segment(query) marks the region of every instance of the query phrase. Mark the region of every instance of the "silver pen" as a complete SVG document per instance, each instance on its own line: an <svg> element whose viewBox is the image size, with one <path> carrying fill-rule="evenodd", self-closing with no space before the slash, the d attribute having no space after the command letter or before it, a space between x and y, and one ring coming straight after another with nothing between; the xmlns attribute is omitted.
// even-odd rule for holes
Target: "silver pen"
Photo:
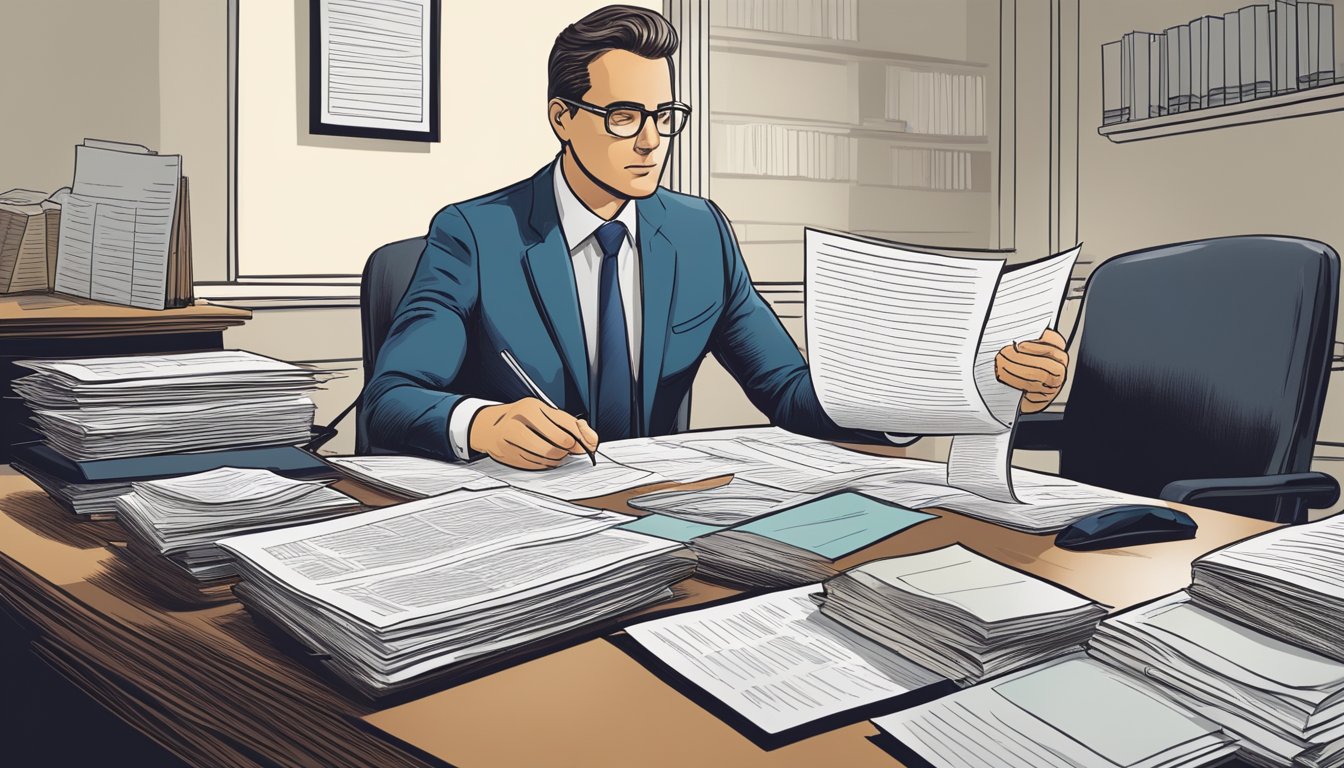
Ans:
<svg viewBox="0 0 1344 768"><path fill-rule="evenodd" d="M504 349L499 353L506 364L529 391L534 396L552 409L561 410L526 373L508 349ZM588 455L594 467L596 464L595 451L589 450L578 435L572 435L579 443ZM575 418L583 419L583 414L577 414Z"/></svg>

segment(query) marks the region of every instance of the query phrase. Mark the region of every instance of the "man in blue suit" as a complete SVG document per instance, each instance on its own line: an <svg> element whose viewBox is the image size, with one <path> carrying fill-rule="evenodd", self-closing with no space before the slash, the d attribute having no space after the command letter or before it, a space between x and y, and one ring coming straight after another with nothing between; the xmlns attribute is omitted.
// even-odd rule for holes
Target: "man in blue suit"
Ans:
<svg viewBox="0 0 1344 768"><path fill-rule="evenodd" d="M442 459L466 459L485 454L513 467L544 469L611 439L670 433L704 355L713 353L772 422L788 430L825 439L871 442L888 439L880 434L840 429L824 414L815 394L806 363L775 315L754 288L727 218L711 201L658 187L672 138L685 126L691 108L674 100L672 68L678 37L668 21L651 10L610 5L569 26L557 38L549 59L548 121L562 148L556 160L525 181L439 211L431 225L423 256L379 354L366 394L363 419L373 444ZM1067 362L1063 339L1050 330L1040 339L1005 348L997 360L1000 379L1024 391L1023 410L1041 410L1062 387ZM537 398L525 378L558 407Z"/></svg>

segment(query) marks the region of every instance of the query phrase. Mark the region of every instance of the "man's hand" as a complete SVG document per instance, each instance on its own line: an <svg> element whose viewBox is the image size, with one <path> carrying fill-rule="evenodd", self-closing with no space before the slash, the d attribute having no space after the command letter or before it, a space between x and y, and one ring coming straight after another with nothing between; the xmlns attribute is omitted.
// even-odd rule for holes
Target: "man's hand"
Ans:
<svg viewBox="0 0 1344 768"><path fill-rule="evenodd" d="M1047 407L1059 393L1067 377L1068 355L1065 349L1066 343L1062 336L1052 329L1047 329L1038 340L1017 342L1000 350L995 359L995 372L999 380L1023 392L1021 407L1022 413L1035 413Z"/></svg>
<svg viewBox="0 0 1344 768"><path fill-rule="evenodd" d="M476 413L469 430L469 446L472 450L487 454L500 463L521 469L540 470L557 466L569 455L595 451L599 441L597 435L586 422L560 410L549 407L537 398L526 398L512 403L483 407Z"/></svg>

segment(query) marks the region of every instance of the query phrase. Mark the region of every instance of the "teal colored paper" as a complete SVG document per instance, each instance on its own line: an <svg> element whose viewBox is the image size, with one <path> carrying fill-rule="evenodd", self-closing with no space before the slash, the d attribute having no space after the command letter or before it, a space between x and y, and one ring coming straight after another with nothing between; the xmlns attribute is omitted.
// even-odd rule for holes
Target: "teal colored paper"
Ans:
<svg viewBox="0 0 1344 768"><path fill-rule="evenodd" d="M733 529L769 538L809 551L831 560L835 560L935 516L888 503L854 492L844 492L824 497L741 524Z"/></svg>
<svg viewBox="0 0 1344 768"><path fill-rule="evenodd" d="M636 520L616 526L620 529L680 542L684 543L701 535L723 530L723 526L716 526L686 521L659 514L650 514Z"/></svg>

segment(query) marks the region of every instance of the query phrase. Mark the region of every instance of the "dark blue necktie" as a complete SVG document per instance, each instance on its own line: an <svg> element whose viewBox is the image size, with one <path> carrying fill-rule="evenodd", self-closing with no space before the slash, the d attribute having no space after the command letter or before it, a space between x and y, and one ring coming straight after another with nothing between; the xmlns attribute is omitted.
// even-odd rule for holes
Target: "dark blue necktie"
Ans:
<svg viewBox="0 0 1344 768"><path fill-rule="evenodd" d="M597 369L593 411L596 417L593 425L602 441L635 437L638 431L635 423L636 401L634 382L631 370L627 330L619 283L618 254L628 231L620 221L610 221L598 227L596 234L603 256L600 270Z"/></svg>

